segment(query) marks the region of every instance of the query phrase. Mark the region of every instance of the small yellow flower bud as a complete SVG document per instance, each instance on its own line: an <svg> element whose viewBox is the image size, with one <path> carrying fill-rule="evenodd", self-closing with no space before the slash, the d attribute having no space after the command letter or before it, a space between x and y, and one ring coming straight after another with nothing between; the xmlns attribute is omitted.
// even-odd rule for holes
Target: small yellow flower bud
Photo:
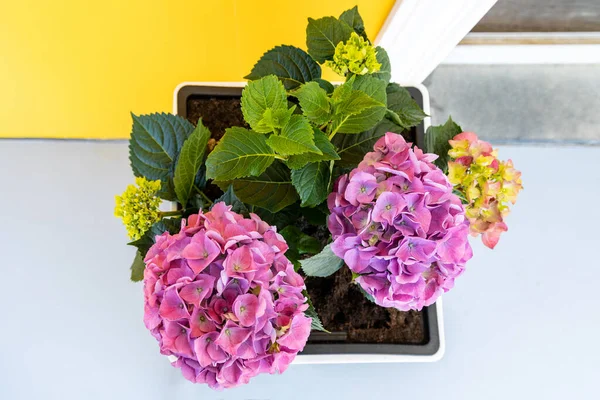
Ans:
<svg viewBox="0 0 600 400"><path fill-rule="evenodd" d="M136 177L136 183L137 187L134 185L128 185L125 191L120 195L115 196L115 216L121 218L124 225L130 238L137 241L152 225L160 220L159 208L161 201L156 195L161 187L161 181L149 181L142 177Z"/></svg>
<svg viewBox="0 0 600 400"><path fill-rule="evenodd" d="M355 32L353 32L350 37L345 43L341 42L337 44L333 58L333 62L329 60L324 64L330 67L333 71L342 76L346 76L349 72L358 75L362 75L379 71L382 65L376 59L377 54L375 47Z"/></svg>

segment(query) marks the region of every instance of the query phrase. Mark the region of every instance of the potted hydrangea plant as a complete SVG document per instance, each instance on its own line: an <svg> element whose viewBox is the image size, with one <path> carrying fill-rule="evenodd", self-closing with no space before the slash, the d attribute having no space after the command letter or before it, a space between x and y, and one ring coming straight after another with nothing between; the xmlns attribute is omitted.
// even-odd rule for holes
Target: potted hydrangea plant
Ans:
<svg viewBox="0 0 600 400"><path fill-rule="evenodd" d="M492 147L450 120L443 126L424 128L423 96L419 92L390 82L391 68L385 49L371 45L356 7L339 16L307 21L307 51L291 46L278 46L266 52L250 72L247 85L183 85L176 91L176 114L133 115L129 159L137 182L116 198L115 215L121 218L137 251L131 270L131 280L144 282L144 323L159 343L159 349L191 381L219 389L241 385L260 373L282 373L299 353L360 355L389 354L419 356L427 353L432 337L442 334L425 316L436 316L436 300L452 287L472 255L467 236L481 235L485 244L493 249L506 226L503 219L521 187L520 173L509 162L500 161ZM343 81L335 85L321 77L321 66L330 67Z"/></svg>

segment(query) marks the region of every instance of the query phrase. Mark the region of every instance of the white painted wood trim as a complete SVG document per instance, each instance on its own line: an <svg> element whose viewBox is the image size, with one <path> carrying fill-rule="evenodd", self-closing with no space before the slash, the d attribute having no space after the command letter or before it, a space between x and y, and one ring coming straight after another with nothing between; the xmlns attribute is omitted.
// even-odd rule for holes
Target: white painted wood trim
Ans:
<svg viewBox="0 0 600 400"><path fill-rule="evenodd" d="M600 44L535 44L533 45L460 45L453 49L440 64L600 64Z"/></svg>
<svg viewBox="0 0 600 400"><path fill-rule="evenodd" d="M421 83L445 58L496 2L496 0L397 0L385 23L376 39L375 43L385 48L389 55L392 66L392 81L407 86Z"/></svg>
<svg viewBox="0 0 600 400"><path fill-rule="evenodd" d="M533 45L550 44L554 45L569 44L600 44L600 32L469 32L460 43L460 45Z"/></svg>

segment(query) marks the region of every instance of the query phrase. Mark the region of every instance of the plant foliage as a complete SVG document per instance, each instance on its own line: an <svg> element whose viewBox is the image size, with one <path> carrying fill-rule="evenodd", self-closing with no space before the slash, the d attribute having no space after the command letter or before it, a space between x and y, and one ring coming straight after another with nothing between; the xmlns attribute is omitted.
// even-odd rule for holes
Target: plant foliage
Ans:
<svg viewBox="0 0 600 400"><path fill-rule="evenodd" d="M178 211L170 213L186 217L203 209L208 210L214 202L224 201L241 214L256 213L271 224L278 226L290 247L286 255L306 276L325 277L335 273L343 264L326 243L304 232L302 223L314 226L324 225L328 211L326 201L336 178L356 166L386 132L403 133L422 122L426 115L405 88L390 82L392 69L389 56L383 48L373 46L369 40L357 6L336 17L309 18L306 30L306 51L290 45L276 46L263 54L246 77L249 81L242 94L241 105L243 116L249 127L230 127L216 144L209 145L211 134L200 120L196 126L178 116L167 114L132 115L133 123L129 148L131 165L134 175L161 182L160 198L179 202ZM370 54L375 68L346 72L342 82L336 85L322 78L322 65L330 65L334 57L337 63L361 61L360 50L350 55L346 41L359 35L360 49ZM143 258L157 236L165 232L177 232L181 226L181 218L164 218L132 244L138 249L131 270L131 280L142 280L144 268ZM425 150L439 155L438 166L445 169L447 161L448 140L462 130L450 118L444 126L428 128ZM310 307L306 314L313 319L312 329L325 330L309 300Z"/></svg>

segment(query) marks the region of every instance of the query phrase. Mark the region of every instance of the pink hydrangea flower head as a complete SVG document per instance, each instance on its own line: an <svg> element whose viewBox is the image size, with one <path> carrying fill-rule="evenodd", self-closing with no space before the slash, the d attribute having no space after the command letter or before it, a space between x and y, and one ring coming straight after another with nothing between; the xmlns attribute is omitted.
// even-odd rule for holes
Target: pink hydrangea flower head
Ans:
<svg viewBox="0 0 600 400"><path fill-rule="evenodd" d="M183 222L180 232L173 235L167 232L157 237L145 258L146 268L144 272L145 324L159 343L161 353L173 357L172 365L181 369L185 378L193 382L204 383L215 389L229 388L246 383L259 373L282 373L304 347L310 332L311 320L303 313L308 307L303 292L305 288L304 281L284 254L288 247L283 237L253 213L249 219L235 213L223 203L217 203L210 212L193 215Z"/></svg>
<svg viewBox="0 0 600 400"><path fill-rule="evenodd" d="M401 135L389 132L375 143L374 152L367 153L357 168L338 179L328 199L329 211L328 226L334 240L332 249L356 275L355 282L382 307L394 307L400 310L420 309L434 303L439 296L453 287L455 278L463 272L467 261L473 256L468 242L469 224L460 200L452 191L452 186L443 172L432 163L438 156L425 153L405 141Z"/></svg>

